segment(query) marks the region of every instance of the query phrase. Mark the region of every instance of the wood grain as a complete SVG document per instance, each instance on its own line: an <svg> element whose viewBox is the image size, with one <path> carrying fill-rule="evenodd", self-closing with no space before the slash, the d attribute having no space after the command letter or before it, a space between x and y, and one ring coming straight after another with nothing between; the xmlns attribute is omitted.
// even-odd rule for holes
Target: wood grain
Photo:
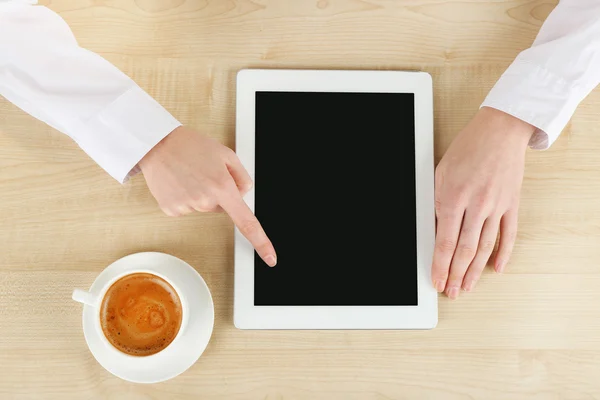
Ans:
<svg viewBox="0 0 600 400"><path fill-rule="evenodd" d="M241 332L232 326L233 243L231 222L223 215L195 215L174 219L162 215L140 176L122 187L105 174L67 138L0 99L0 366L0 398L5 399L379 399L600 399L600 245L600 178L600 93L597 89L586 99L557 143L547 152L529 152L523 192L518 243L506 275L485 274L476 291L453 303L440 297L440 326L431 332ZM184 123L234 146L235 71L245 67L290 68L419 69L433 74L435 95L436 159L440 158L455 135L474 113L489 89L519 51L528 46L557 1L539 0L285 0L47 0L43 2L69 22L81 45L103 55L133 78ZM216 308L216 328L206 353L187 373L166 383L145 386L125 383L99 367L87 349L81 330L81 307L69 299L73 287L87 287L105 266L128 253L152 250L168 252L189 262L204 276L213 294Z"/></svg>

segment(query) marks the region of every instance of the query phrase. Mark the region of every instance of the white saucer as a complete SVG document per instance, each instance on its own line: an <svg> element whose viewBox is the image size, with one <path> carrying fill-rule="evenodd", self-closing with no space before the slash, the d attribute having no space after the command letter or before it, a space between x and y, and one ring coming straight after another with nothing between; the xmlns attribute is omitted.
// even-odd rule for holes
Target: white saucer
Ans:
<svg viewBox="0 0 600 400"><path fill-rule="evenodd" d="M119 378L136 383L156 383L170 379L184 372L196 362L207 346L212 333L214 322L214 307L210 292L203 278L188 264L172 255L154 252L132 254L116 261L108 267L99 275L90 288L91 293L98 292L117 275L140 269L166 276L185 294L190 311L187 326L173 343L157 355L149 357L134 357L143 362L130 363L124 360L105 348L106 344L95 326L97 310L85 304L83 311L83 328L86 341L95 359L107 370Z"/></svg>

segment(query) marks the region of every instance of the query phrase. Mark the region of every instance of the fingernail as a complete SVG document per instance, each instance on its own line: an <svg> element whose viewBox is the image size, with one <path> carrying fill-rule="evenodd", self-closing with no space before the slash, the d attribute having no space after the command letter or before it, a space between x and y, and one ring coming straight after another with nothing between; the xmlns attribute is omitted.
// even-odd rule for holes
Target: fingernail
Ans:
<svg viewBox="0 0 600 400"><path fill-rule="evenodd" d="M436 280L434 282L434 286L437 292L440 293L444 291L444 283L442 281Z"/></svg>
<svg viewBox="0 0 600 400"><path fill-rule="evenodd" d="M473 291L472 290L475 284L475 281L469 281L471 282L467 282L464 286L464 290L467 292Z"/></svg>
<svg viewBox="0 0 600 400"><path fill-rule="evenodd" d="M448 291L447 295L451 300L455 300L458 297L459 293L459 289L456 287L451 287Z"/></svg>
<svg viewBox="0 0 600 400"><path fill-rule="evenodd" d="M270 267L274 267L276 265L277 261L275 256L273 255L270 255L266 256L264 260L265 260L266 264L270 266Z"/></svg>
<svg viewBox="0 0 600 400"><path fill-rule="evenodd" d="M504 261L502 260L497 260L495 269L497 273L503 273L505 266Z"/></svg>

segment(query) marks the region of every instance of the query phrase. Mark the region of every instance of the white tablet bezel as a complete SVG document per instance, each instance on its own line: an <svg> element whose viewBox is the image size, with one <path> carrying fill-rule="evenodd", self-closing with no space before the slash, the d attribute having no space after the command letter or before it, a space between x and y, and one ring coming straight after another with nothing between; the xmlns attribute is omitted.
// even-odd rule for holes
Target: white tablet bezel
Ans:
<svg viewBox="0 0 600 400"><path fill-rule="evenodd" d="M421 72L384 71L283 70L260 70L246 69L239 72L237 76L236 125L236 152L253 179L255 164L255 92L260 91L313 92L355 92L414 93L415 105L415 134L418 289L418 306L254 306L254 250L247 240L235 229L234 325L240 329L430 329L437 325L437 293L433 287L430 276L435 234L434 195L433 114L432 81L429 74ZM246 195L245 200L250 208L254 211L254 189ZM398 254L398 259L402 260L402 254Z"/></svg>

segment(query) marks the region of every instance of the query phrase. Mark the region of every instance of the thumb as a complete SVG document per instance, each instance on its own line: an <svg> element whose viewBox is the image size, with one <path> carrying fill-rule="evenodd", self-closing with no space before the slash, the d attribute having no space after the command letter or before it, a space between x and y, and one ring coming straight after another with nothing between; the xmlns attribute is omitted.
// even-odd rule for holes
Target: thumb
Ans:
<svg viewBox="0 0 600 400"><path fill-rule="evenodd" d="M234 180L239 191L243 196L252 188L253 184L252 180L250 176L235 153L232 153L230 157L228 157L227 162L227 167L229 172Z"/></svg>

